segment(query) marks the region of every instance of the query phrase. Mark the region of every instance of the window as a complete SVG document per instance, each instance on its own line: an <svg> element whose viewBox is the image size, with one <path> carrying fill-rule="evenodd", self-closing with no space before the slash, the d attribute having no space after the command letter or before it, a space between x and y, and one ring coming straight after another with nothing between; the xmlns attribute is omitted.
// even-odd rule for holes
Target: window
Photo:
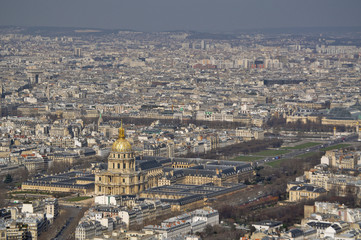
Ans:
<svg viewBox="0 0 361 240"><path fill-rule="evenodd" d="M120 169L120 163L118 163L118 169Z"/></svg>
<svg viewBox="0 0 361 240"><path fill-rule="evenodd" d="M101 177L99 177L99 181L101 181Z"/></svg>
<svg viewBox="0 0 361 240"><path fill-rule="evenodd" d="M101 191L101 187L100 185L98 189L99 191L100 193Z"/></svg>

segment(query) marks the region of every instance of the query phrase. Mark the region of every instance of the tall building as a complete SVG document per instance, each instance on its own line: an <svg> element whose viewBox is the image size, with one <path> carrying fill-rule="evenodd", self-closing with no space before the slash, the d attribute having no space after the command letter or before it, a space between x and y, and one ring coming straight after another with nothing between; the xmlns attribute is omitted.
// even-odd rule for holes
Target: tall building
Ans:
<svg viewBox="0 0 361 240"><path fill-rule="evenodd" d="M174 143L171 143L167 144L167 157L172 158L174 158Z"/></svg>
<svg viewBox="0 0 361 240"><path fill-rule="evenodd" d="M108 170L96 174L95 179L95 194L102 195L111 195L132 194L136 194L148 188L148 179L146 171L137 170L136 167L134 155L131 145L125 138L125 134L123 126L119 129L119 136L117 140L113 143L111 151L108 160Z"/></svg>
<svg viewBox="0 0 361 240"><path fill-rule="evenodd" d="M49 83L46 88L46 96L49 101L51 97L50 93L51 95L50 90L50 88Z"/></svg>
<svg viewBox="0 0 361 240"><path fill-rule="evenodd" d="M2 83L0 86L0 99L3 98L4 90Z"/></svg>
<svg viewBox="0 0 361 240"><path fill-rule="evenodd" d="M82 52L81 48L74 48L74 56L78 57L82 57Z"/></svg>
<svg viewBox="0 0 361 240"><path fill-rule="evenodd" d="M204 50L205 48L205 41L203 39L201 42L201 49Z"/></svg>

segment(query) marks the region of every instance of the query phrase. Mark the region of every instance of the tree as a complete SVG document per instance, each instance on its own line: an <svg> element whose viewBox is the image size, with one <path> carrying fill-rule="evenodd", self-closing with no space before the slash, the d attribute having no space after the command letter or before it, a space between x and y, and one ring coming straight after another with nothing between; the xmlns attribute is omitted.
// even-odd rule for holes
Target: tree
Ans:
<svg viewBox="0 0 361 240"><path fill-rule="evenodd" d="M209 224L207 224L204 230L205 235L208 236L212 235L213 233L213 227Z"/></svg>
<svg viewBox="0 0 361 240"><path fill-rule="evenodd" d="M68 162L54 162L51 167L47 169L47 173L50 174L56 174L62 172L67 171L71 168L71 164Z"/></svg>
<svg viewBox="0 0 361 240"><path fill-rule="evenodd" d="M7 194L7 191L5 187L4 183L0 182L0 208L3 207L4 207Z"/></svg>
<svg viewBox="0 0 361 240"><path fill-rule="evenodd" d="M29 171L25 168L21 168L23 169L20 169L16 171L16 175L18 179L19 182L23 182L27 180L29 176Z"/></svg>
<svg viewBox="0 0 361 240"><path fill-rule="evenodd" d="M4 183L9 184L7 183L11 183L13 180L12 176L9 174L7 174L5 178Z"/></svg>

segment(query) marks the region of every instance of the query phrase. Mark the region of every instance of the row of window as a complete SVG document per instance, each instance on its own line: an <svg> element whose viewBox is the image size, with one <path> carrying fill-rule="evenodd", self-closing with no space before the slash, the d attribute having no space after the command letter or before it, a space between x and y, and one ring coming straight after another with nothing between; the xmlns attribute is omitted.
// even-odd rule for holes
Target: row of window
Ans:
<svg viewBox="0 0 361 240"><path fill-rule="evenodd" d="M113 153L112 156L114 158L132 158L132 155L130 154L117 154Z"/></svg>
<svg viewBox="0 0 361 240"><path fill-rule="evenodd" d="M108 176L108 182L111 183L112 181L112 177L110 176ZM138 176L138 181L141 181L141 176ZM101 182L102 178L100 177L98 177L99 182ZM133 178L130 178L130 183L132 183L133 182ZM125 183L125 178L122 178L122 182Z"/></svg>

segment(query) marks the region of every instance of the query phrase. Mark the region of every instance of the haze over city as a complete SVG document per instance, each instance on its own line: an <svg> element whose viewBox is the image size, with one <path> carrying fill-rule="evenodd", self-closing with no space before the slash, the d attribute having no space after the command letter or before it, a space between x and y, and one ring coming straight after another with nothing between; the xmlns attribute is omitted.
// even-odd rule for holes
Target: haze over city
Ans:
<svg viewBox="0 0 361 240"><path fill-rule="evenodd" d="M184 0L180 1L170 0L127 0L123 1L115 0L100 1L96 0L66 0L58 1L36 0L29 1L25 0L9 1L1 0L0 25L35 26L80 27L115 29L129 29L141 31L156 31L189 30L219 32L235 31L245 29L317 27L348 27L361 26L361 2L357 0L340 1L336 0L304 0L300 1L292 0L227 0L223 1L217 0Z"/></svg>

